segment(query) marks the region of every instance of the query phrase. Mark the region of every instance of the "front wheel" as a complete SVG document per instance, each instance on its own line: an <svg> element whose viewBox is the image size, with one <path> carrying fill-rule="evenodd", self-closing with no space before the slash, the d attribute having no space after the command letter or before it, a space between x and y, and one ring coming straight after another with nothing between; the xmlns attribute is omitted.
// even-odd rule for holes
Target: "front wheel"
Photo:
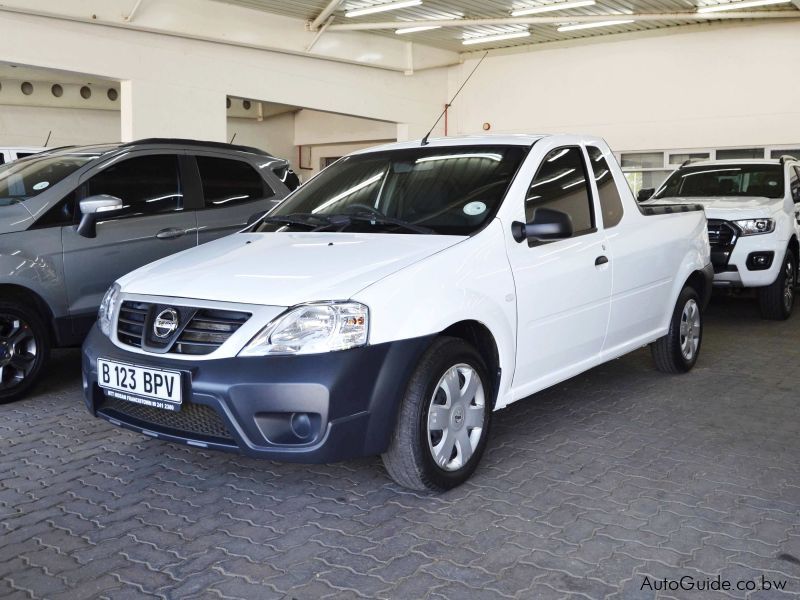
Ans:
<svg viewBox="0 0 800 600"><path fill-rule="evenodd" d="M49 340L46 327L39 314L29 307L18 303L0 302L0 404L13 401L22 398L35 383L49 354Z"/></svg>
<svg viewBox="0 0 800 600"><path fill-rule="evenodd" d="M458 486L469 478L480 460L487 441L493 405L493 390L482 358L473 347L460 339L443 337L435 340L423 356L411 378L399 411L397 423L387 450L381 457L389 475L399 484L410 489L443 491Z"/></svg>
<svg viewBox="0 0 800 600"><path fill-rule="evenodd" d="M781 270L775 282L768 286L759 288L759 303L762 318L772 320L786 320L791 316L795 300L795 291L797 267L794 254L787 250Z"/></svg>
<svg viewBox="0 0 800 600"><path fill-rule="evenodd" d="M658 370L667 373L674 374L685 373L691 370L697 361L702 340L702 310L698 294L691 286L687 286L682 289L675 307L667 334L651 344L651 352Z"/></svg>

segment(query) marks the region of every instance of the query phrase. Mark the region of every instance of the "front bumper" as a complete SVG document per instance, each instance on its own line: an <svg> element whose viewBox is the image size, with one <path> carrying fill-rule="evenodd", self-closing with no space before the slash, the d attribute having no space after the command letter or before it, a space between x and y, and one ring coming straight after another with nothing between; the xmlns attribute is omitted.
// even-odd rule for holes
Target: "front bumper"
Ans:
<svg viewBox="0 0 800 600"><path fill-rule="evenodd" d="M320 355L224 358L216 360L178 361L159 356L128 352L116 346L94 326L83 346L82 361L85 402L91 413L112 423L159 439L275 460L316 463L331 462L381 453L387 448L407 382L421 355L430 343L431 337L417 338ZM97 383L97 357L149 367L182 371L187 384L181 411L173 412L109 398ZM305 414L301 433L308 434L299 438L292 415Z"/></svg>
<svg viewBox="0 0 800 600"><path fill-rule="evenodd" d="M770 285L777 279L784 259L786 248L788 243L779 241L775 234L739 237L724 264L715 259L715 268L714 285L718 287L761 287ZM753 269L748 259L751 255L772 253L770 267L766 269Z"/></svg>

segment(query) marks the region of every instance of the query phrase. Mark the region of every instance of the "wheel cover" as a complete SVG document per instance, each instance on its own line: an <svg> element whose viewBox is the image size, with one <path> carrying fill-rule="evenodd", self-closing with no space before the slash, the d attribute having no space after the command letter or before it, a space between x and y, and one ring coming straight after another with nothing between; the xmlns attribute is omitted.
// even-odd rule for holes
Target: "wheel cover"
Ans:
<svg viewBox="0 0 800 600"><path fill-rule="evenodd" d="M791 311L794 303L795 271L794 266L791 260L787 260L785 267L784 280L784 286L783 297L784 307L787 312Z"/></svg>
<svg viewBox="0 0 800 600"><path fill-rule="evenodd" d="M31 373L35 365L39 349L34 334L28 323L14 315L0 314L0 392L10 390L20 385Z"/></svg>
<svg viewBox="0 0 800 600"><path fill-rule="evenodd" d="M686 303L681 314L680 331L680 345L683 358L688 361L693 359L699 348L701 330L700 309L695 299L689 299Z"/></svg>
<svg viewBox="0 0 800 600"><path fill-rule="evenodd" d="M430 400L426 430L428 446L432 456L437 465L446 471L455 471L463 467L471 458L479 444L483 433L486 406L484 388L479 375L471 366L462 363L453 366L446 371L438 383Z"/></svg>

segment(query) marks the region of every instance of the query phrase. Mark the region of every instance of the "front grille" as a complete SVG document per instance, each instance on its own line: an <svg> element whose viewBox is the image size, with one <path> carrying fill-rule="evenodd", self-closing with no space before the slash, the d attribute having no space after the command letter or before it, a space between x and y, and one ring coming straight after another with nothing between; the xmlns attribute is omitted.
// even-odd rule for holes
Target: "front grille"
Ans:
<svg viewBox="0 0 800 600"><path fill-rule="evenodd" d="M181 333L173 349L176 353L200 355L211 353L223 343L244 324L250 315L245 313L218 310L202 309L197 312L188 325Z"/></svg>
<svg viewBox="0 0 800 600"><path fill-rule="evenodd" d="M208 406L184 401L179 411L169 411L112 398L106 396L97 410L108 417L139 427L196 440L235 445L235 441L221 417L214 409Z"/></svg>
<svg viewBox="0 0 800 600"><path fill-rule="evenodd" d="M730 258L737 241L739 233L739 229L734 225L728 221L716 219L709 219L707 227L709 240L711 248L711 261L713 265L715 273L722 273L730 270L729 265Z"/></svg>
<svg viewBox="0 0 800 600"><path fill-rule="evenodd" d="M203 355L212 353L233 335L250 317L250 313L226 310L175 306L129 301L124 301L120 308L117 329L117 336L120 343L156 353L164 353L168 352L180 354ZM165 338L154 336L153 323L157 315L167 309L173 309L179 316L179 326L173 334Z"/></svg>
<svg viewBox="0 0 800 600"><path fill-rule="evenodd" d="M723 220L708 219L708 234L710 243L712 247L722 248L726 248L732 245L735 241L738 231L732 224Z"/></svg>

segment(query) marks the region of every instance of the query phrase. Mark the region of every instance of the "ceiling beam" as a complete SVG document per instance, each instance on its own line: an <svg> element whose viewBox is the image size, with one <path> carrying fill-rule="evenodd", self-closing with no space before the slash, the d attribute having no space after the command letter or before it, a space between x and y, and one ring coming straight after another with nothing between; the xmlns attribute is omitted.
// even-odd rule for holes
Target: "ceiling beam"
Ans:
<svg viewBox="0 0 800 600"><path fill-rule="evenodd" d="M672 21L700 21L746 19L800 18L796 10L738 11L707 13L688 12L660 13L613 14L600 15L512 17L474 19L455 19L407 21L397 22L398 21L362 23L333 24L328 27L328 31L362 31L396 29L400 23L404 28L421 26L462 27L490 25L531 24L593 23L614 20L630 20L639 22ZM797 5L800 0L791 0Z"/></svg>
<svg viewBox="0 0 800 600"><path fill-rule="evenodd" d="M344 0L331 0L326 6L309 25L309 30L313 31L317 31L323 23L325 23L342 2Z"/></svg>

